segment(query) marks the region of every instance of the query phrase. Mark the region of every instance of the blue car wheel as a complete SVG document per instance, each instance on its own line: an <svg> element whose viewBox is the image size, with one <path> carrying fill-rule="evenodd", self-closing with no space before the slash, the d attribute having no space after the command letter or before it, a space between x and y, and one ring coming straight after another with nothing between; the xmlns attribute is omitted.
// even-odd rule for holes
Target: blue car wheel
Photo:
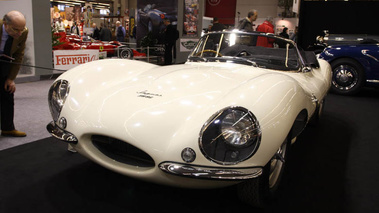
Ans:
<svg viewBox="0 0 379 213"><path fill-rule="evenodd" d="M364 79L364 73L362 68L360 64L353 60L349 59L339 59L331 63L333 75L332 76L332 85L331 90L335 93L343 95L349 95L356 94L363 85Z"/></svg>

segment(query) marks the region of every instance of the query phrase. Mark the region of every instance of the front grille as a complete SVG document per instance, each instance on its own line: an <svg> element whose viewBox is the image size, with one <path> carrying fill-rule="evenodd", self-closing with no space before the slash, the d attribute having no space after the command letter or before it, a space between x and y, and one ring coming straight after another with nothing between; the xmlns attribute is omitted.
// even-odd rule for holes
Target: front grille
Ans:
<svg viewBox="0 0 379 213"><path fill-rule="evenodd" d="M130 165L142 167L155 167L155 162L149 155L143 151L131 145L126 142L113 138L105 136L97 135L93 135L91 138L92 142L96 148L109 158L113 159L118 162Z"/></svg>

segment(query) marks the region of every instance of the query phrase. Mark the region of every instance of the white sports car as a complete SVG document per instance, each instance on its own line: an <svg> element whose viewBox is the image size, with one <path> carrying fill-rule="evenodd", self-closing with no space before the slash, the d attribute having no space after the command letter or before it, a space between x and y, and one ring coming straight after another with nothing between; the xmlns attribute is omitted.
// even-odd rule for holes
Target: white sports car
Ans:
<svg viewBox="0 0 379 213"><path fill-rule="evenodd" d="M313 120L317 120L321 113L324 99L330 87L331 77L331 67L326 61L316 58L313 52L305 52L298 49L294 42L268 34L226 31L203 35L189 57L185 64L166 66L160 66L139 61L124 59L106 59L83 64L64 73L51 86L48 99L53 120L46 128L55 137L69 143L79 153L93 161L109 169L127 176L157 183L181 187L202 188L220 187L236 185L241 199L255 206L262 206L268 201L277 187L281 178L288 149L308 123Z"/></svg>

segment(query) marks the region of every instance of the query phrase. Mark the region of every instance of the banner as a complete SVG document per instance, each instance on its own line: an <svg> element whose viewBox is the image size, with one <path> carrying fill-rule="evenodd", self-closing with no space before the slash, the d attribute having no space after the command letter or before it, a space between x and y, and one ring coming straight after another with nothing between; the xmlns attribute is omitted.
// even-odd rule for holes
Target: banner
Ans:
<svg viewBox="0 0 379 213"><path fill-rule="evenodd" d="M99 59L99 50L55 50L54 52L53 50L54 62L54 68L56 69L67 70L79 65Z"/></svg>
<svg viewBox="0 0 379 213"><path fill-rule="evenodd" d="M206 4L205 16L213 18L216 17L218 18L220 23L228 25L234 25L235 23L236 4L236 0L206 0Z"/></svg>
<svg viewBox="0 0 379 213"><path fill-rule="evenodd" d="M190 52L196 45L199 39L180 39L180 52Z"/></svg>
<svg viewBox="0 0 379 213"><path fill-rule="evenodd" d="M293 4L292 9L293 7L293 12L298 14L299 12L299 8L300 2L299 1L301 0L293 0Z"/></svg>

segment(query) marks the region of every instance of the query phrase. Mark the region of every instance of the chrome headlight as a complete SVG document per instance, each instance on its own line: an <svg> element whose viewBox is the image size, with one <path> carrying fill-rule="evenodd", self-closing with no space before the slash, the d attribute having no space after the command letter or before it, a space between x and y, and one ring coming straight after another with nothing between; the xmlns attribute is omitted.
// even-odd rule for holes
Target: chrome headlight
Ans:
<svg viewBox="0 0 379 213"><path fill-rule="evenodd" d="M67 97L69 93L69 85L68 81L64 80L59 80L54 82L52 86L50 87L48 96L48 100L50 111L55 122L58 120L59 116Z"/></svg>
<svg viewBox="0 0 379 213"><path fill-rule="evenodd" d="M199 142L200 149L207 158L219 164L236 164L249 158L255 153L260 143L261 137L261 130L258 122L255 116L245 108L241 107L230 107L222 110L211 117L203 127L201 131Z"/></svg>

